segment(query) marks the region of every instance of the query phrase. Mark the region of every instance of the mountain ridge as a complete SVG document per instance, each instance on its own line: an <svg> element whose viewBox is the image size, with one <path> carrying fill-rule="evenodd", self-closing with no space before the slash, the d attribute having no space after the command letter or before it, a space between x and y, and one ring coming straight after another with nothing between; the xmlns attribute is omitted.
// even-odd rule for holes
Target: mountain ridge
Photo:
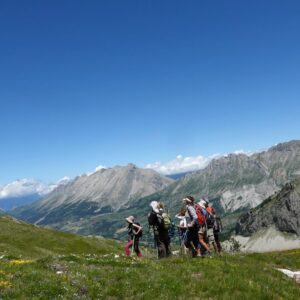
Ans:
<svg viewBox="0 0 300 300"><path fill-rule="evenodd" d="M24 207L20 207L12 211L12 214L33 223L40 224L47 224L48 220L62 218L75 220L77 218L86 217L90 215L109 213L117 211L129 201L151 194L169 185L173 180L169 179L150 169L140 169L133 164L129 164L126 166L117 166L113 168L102 169L89 175L79 176L65 185L61 185L42 199Z"/></svg>
<svg viewBox="0 0 300 300"><path fill-rule="evenodd" d="M296 140L279 144L259 153L255 153L251 155L239 154L231 154L211 161L207 168L188 174L182 178L169 184L165 188L144 197L138 197L130 199L117 210L113 210L109 207L102 207L98 214L93 213L98 209L94 202L78 202L74 204L65 202L61 209L57 210L38 223L59 229L86 234L94 233L119 238L118 231L123 225L123 221L126 216L134 214L144 221L149 210L149 202L154 201L164 201L171 214L175 215L181 206L181 198L188 194L194 195L197 201L203 196L207 197L220 215L225 216L224 222L227 228L233 229L237 219L245 210L250 209L258 205L264 200L282 188L285 183L293 179L300 170L300 141ZM35 214L35 209L28 209L26 213L19 213L15 215L33 223L41 219L41 214Z"/></svg>

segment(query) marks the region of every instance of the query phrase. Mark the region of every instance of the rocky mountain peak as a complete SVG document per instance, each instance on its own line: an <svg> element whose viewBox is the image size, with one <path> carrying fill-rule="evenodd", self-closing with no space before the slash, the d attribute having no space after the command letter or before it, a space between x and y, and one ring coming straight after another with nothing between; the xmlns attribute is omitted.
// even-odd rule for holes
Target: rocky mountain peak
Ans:
<svg viewBox="0 0 300 300"><path fill-rule="evenodd" d="M134 199L138 199L156 192L168 186L173 180L161 175L153 170L141 169L133 164L129 164L126 166L118 166L100 171L86 176L79 176L66 185L56 189L41 200L28 207L17 209L21 213L16 213L18 216L34 223L44 224L53 222L58 219L66 221L69 218L76 220L83 216L92 216L115 212Z"/></svg>
<svg viewBox="0 0 300 300"><path fill-rule="evenodd" d="M294 151L300 148L300 140L294 140L284 143L280 143L274 146L269 149L271 151Z"/></svg>
<svg viewBox="0 0 300 300"><path fill-rule="evenodd" d="M139 168L134 164L132 163L129 163L126 167L129 169L134 169L132 170L137 169Z"/></svg>

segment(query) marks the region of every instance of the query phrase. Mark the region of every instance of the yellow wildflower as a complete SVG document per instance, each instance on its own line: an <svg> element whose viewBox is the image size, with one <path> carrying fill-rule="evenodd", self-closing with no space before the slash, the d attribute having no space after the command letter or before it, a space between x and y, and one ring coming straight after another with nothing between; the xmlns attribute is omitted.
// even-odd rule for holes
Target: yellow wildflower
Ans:
<svg viewBox="0 0 300 300"><path fill-rule="evenodd" d="M2 289L7 288L12 286L10 282L8 281L2 280L4 281L0 281L0 289Z"/></svg>
<svg viewBox="0 0 300 300"><path fill-rule="evenodd" d="M10 261L10 264L13 265L17 265L28 264L33 262L33 260L24 260L20 259L18 260L14 260Z"/></svg>

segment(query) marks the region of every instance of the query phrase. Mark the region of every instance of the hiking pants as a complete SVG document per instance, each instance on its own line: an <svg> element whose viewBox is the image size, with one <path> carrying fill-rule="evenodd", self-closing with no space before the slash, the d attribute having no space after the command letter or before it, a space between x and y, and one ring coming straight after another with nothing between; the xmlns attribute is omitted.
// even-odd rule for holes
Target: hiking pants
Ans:
<svg viewBox="0 0 300 300"><path fill-rule="evenodd" d="M199 242L198 237L198 227L195 226L195 228L189 228L187 231L186 235L185 246L192 251L192 255L195 256L197 255L197 250Z"/></svg>
<svg viewBox="0 0 300 300"><path fill-rule="evenodd" d="M218 252L220 253L222 249L221 244L219 238L219 231L214 231L214 237Z"/></svg>
<svg viewBox="0 0 300 300"><path fill-rule="evenodd" d="M167 231L165 232L161 232L157 235L155 235L155 240L158 252L158 258L162 258L167 257L171 255L170 242L170 238L168 237L168 233Z"/></svg>
<svg viewBox="0 0 300 300"><path fill-rule="evenodd" d="M136 238L135 240L128 240L127 244L125 246L125 256L130 256L130 249L133 245L134 249L134 250L138 257L141 257L142 255L139 249L139 239Z"/></svg>

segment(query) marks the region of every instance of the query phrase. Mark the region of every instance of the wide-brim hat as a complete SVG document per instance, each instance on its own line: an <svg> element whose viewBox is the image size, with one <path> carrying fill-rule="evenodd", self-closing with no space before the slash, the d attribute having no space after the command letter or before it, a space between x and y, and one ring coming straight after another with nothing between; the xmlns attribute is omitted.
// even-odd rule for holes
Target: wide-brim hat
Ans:
<svg viewBox="0 0 300 300"><path fill-rule="evenodd" d="M126 218L126 221L129 223L133 223L134 221L134 217L132 216L130 216Z"/></svg>
<svg viewBox="0 0 300 300"><path fill-rule="evenodd" d="M150 204L150 205L155 212L158 213L159 211L157 207L158 203L157 201L152 201Z"/></svg>
<svg viewBox="0 0 300 300"><path fill-rule="evenodd" d="M200 200L200 202L198 203L202 208L206 208L206 206L207 202L204 200Z"/></svg>

